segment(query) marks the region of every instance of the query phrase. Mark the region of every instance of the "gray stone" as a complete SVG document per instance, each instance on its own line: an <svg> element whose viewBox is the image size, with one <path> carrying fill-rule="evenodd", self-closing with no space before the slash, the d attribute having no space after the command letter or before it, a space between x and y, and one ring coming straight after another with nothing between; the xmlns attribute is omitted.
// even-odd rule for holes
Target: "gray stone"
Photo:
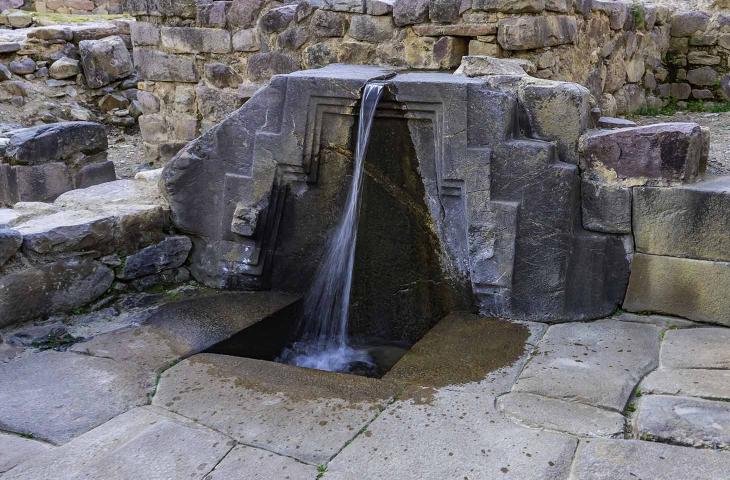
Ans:
<svg viewBox="0 0 730 480"><path fill-rule="evenodd" d="M254 81L266 79L274 75L289 73L298 70L300 67L298 59L288 55L278 52L267 52L263 53L257 53L248 58L247 70L249 78Z"/></svg>
<svg viewBox="0 0 730 480"><path fill-rule="evenodd" d="M730 203L730 177L719 177L694 184L677 186L672 188L642 187L634 189L634 218L636 249L642 253L699 259L730 261L730 241L726 233L730 225L730 218L727 214Z"/></svg>
<svg viewBox="0 0 730 480"><path fill-rule="evenodd" d="M275 363L222 355L200 354L182 362L163 373L152 405L161 406L225 433L240 442L312 463L323 463L335 455L358 430L368 424L393 396L394 389L391 385L372 379L299 368ZM205 389L190 388L200 382L210 385ZM307 441L312 435L316 436L317 442Z"/></svg>
<svg viewBox="0 0 730 480"><path fill-rule="evenodd" d="M157 244L145 248L139 252L127 257L120 278L128 280L159 273L164 270L177 268L183 265L187 258L192 246L191 240L187 237L183 236L176 236L174 237L169 237Z"/></svg>
<svg viewBox="0 0 730 480"><path fill-rule="evenodd" d="M610 320L604 320L587 324L579 323L552 326L538 345L536 353L523 371L512 392L523 392L610 409L619 412L623 411L636 385L644 376L658 365L660 329L652 325L635 324Z"/></svg>
<svg viewBox="0 0 730 480"><path fill-rule="evenodd" d="M7 477L14 480L53 477L61 471L66 478L104 478L110 480L121 480L133 478L145 478L152 480L191 478L200 478L215 467L233 447L233 442L224 435L199 425L188 419L151 407L141 407L129 411L111 420L100 427L9 472Z"/></svg>
<svg viewBox="0 0 730 480"><path fill-rule="evenodd" d="M0 81L10 80L12 77L12 75L10 71L5 65L1 64L0 65Z"/></svg>
<svg viewBox="0 0 730 480"><path fill-rule="evenodd" d="M584 179L581 184L582 215L584 229L608 233L624 234L632 232L632 191L630 187L590 181Z"/></svg>
<svg viewBox="0 0 730 480"><path fill-rule="evenodd" d="M350 27L348 33L351 37L357 40L373 43L378 43L388 41L392 39L395 29L391 17L386 16L354 15L350 21Z"/></svg>
<svg viewBox="0 0 730 480"><path fill-rule="evenodd" d="M46 452L51 448L48 444L19 436L4 433L0 433L0 474L4 473L16 466L24 462L32 460L40 456Z"/></svg>
<svg viewBox="0 0 730 480"><path fill-rule="evenodd" d="M8 42L0 41L0 54L4 54L13 53L18 51L21 49L21 45L19 43L13 42Z"/></svg>
<svg viewBox="0 0 730 480"><path fill-rule="evenodd" d="M699 260L652 255L638 253L634 256L631 274L624 304L624 310L636 312L656 312L683 317L693 320L730 326L730 299L727 294L730 283L730 263Z"/></svg>
<svg viewBox="0 0 730 480"><path fill-rule="evenodd" d="M718 74L716 70L709 66L705 66L695 69L689 70L687 73L687 79L690 83L694 85L705 86L713 86L717 83L718 79Z"/></svg>
<svg viewBox="0 0 730 480"><path fill-rule="evenodd" d="M69 210L35 218L22 223L18 223L15 228L24 235L24 250L44 254L83 251L92 251L98 248L106 253L110 253L109 249L113 248L114 222L108 215L84 210Z"/></svg>
<svg viewBox="0 0 730 480"><path fill-rule="evenodd" d="M227 30L221 29L186 27L161 27L161 42L162 46L173 53L227 53L231 51L231 35Z"/></svg>
<svg viewBox="0 0 730 480"><path fill-rule="evenodd" d="M283 456L264 450L241 445L237 445L215 468L210 474L206 476L204 480L257 480L314 478L318 475L316 466L302 463L288 457Z"/></svg>
<svg viewBox="0 0 730 480"><path fill-rule="evenodd" d="M689 446L727 449L730 445L730 404L724 402L692 398L660 395L646 395L641 397L636 420L636 427L639 434L660 441Z"/></svg>
<svg viewBox="0 0 730 480"><path fill-rule="evenodd" d="M361 0L321 0L321 8L328 10L344 12L355 13L365 13L364 8L364 2Z"/></svg>
<svg viewBox="0 0 730 480"><path fill-rule="evenodd" d="M577 34L577 25L574 17L556 15L558 16L534 16L512 17L499 20L498 30L498 41L501 47L507 50L529 50L573 43Z"/></svg>
<svg viewBox="0 0 730 480"><path fill-rule="evenodd" d="M685 369L677 369L661 368L648 375L641 385L642 394L661 394L679 396L699 397L704 399L730 401L730 370L704 369L695 368Z"/></svg>
<svg viewBox="0 0 730 480"><path fill-rule="evenodd" d="M662 347L661 364L663 368L684 369L730 369L730 352L726 347L730 341L730 330L723 328L698 328L687 330L673 330L666 333Z"/></svg>
<svg viewBox="0 0 730 480"><path fill-rule="evenodd" d="M266 12L259 20L259 28L262 33L266 34L279 33L285 30L291 23L294 20L297 7L297 5L285 5L285 6L274 8Z"/></svg>
<svg viewBox="0 0 730 480"><path fill-rule="evenodd" d="M122 79L134 73L134 65L130 54L122 38L118 36L112 36L99 40L84 40L79 43L79 50L82 66L87 84L90 88L99 88L107 85L116 80Z"/></svg>
<svg viewBox="0 0 730 480"><path fill-rule="evenodd" d="M370 15L387 15L392 13L395 0L366 0L366 12Z"/></svg>
<svg viewBox="0 0 730 480"><path fill-rule="evenodd" d="M395 25L400 27L413 24L424 23L428 20L428 14L429 0L395 0L393 8L393 18Z"/></svg>
<svg viewBox="0 0 730 480"><path fill-rule="evenodd" d="M317 10L312 16L310 20L310 25L315 35L322 37L343 37L348 27L347 18L343 15L338 13L321 10Z"/></svg>
<svg viewBox="0 0 730 480"><path fill-rule="evenodd" d="M74 188L69 169L64 163L54 162L40 165L26 166L19 166L13 167L13 171L17 191L15 197L20 201L38 201L47 202L52 201L62 194Z"/></svg>
<svg viewBox="0 0 730 480"><path fill-rule="evenodd" d="M14 11L6 15L6 18L11 27L16 28L26 28L32 25L33 21L33 16L29 13L25 11Z"/></svg>
<svg viewBox="0 0 730 480"><path fill-rule="evenodd" d="M131 38L134 46L157 46L160 42L160 28L153 24L146 22L136 21L131 24Z"/></svg>
<svg viewBox="0 0 730 480"><path fill-rule="evenodd" d="M541 13L545 8L546 3L545 0L474 0L472 7L476 10L483 10L492 12L513 13Z"/></svg>
<svg viewBox="0 0 730 480"><path fill-rule="evenodd" d="M691 65L719 65L721 62L721 58L717 56L701 51L693 51L688 53L687 58L687 62Z"/></svg>
<svg viewBox="0 0 730 480"><path fill-rule="evenodd" d="M496 75L513 75L522 76L526 74L535 73L536 69L533 63L522 59L504 59L481 55L471 55L463 57L459 68L455 73L472 77Z"/></svg>
<svg viewBox="0 0 730 480"><path fill-rule="evenodd" d="M75 77L80 72L79 65L79 61L67 57L63 57L60 59L55 61L49 68L49 75L55 79L65 79Z"/></svg>
<svg viewBox="0 0 730 480"><path fill-rule="evenodd" d="M10 62L8 66L11 72L17 75L25 75L34 73L36 69L36 65L35 61L30 58L26 57L21 59Z"/></svg>
<svg viewBox="0 0 730 480"><path fill-rule="evenodd" d="M659 85L658 89L658 93L661 98L674 98L678 100L685 100L689 98L691 94L692 87L687 83L672 83L670 84L665 84Z"/></svg>
<svg viewBox="0 0 730 480"><path fill-rule="evenodd" d="M294 27L280 34L277 38L277 46L282 49L297 50L310 38L306 28L301 27Z"/></svg>
<svg viewBox="0 0 730 480"><path fill-rule="evenodd" d="M22 244L22 234L16 230L10 229L0 228L0 267L1 267L16 254Z"/></svg>
<svg viewBox="0 0 730 480"><path fill-rule="evenodd" d="M576 457L569 480L635 480L639 478L697 480L704 480L723 477L730 467L730 453L704 450L636 440L610 440L594 439L589 441L581 441L576 453Z"/></svg>
<svg viewBox="0 0 730 480"><path fill-rule="evenodd" d="M204 66L204 72L205 79L217 88L237 88L242 83L242 79L230 66L220 63L209 63Z"/></svg>
<svg viewBox="0 0 730 480"><path fill-rule="evenodd" d="M229 25L233 27L249 28L254 26L260 12L265 3L265 0L233 0L227 15Z"/></svg>
<svg viewBox="0 0 730 480"><path fill-rule="evenodd" d="M113 162L106 160L108 161L97 162L81 167L74 176L74 184L75 188L85 188L103 183L115 181L117 179L115 166Z"/></svg>
<svg viewBox="0 0 730 480"><path fill-rule="evenodd" d="M625 427L624 417L619 413L610 411L576 402L554 399L543 396L526 393L511 393L498 398L498 404L500 411L529 427L552 430L569 433L576 435L594 437L617 437L623 435Z"/></svg>
<svg viewBox="0 0 730 480"><path fill-rule="evenodd" d="M152 81L168 81L190 83L197 83L198 79L198 74L192 57L181 55L168 54L155 50L147 48L135 48L133 53L134 57L134 64L141 79Z"/></svg>
<svg viewBox="0 0 730 480"><path fill-rule="evenodd" d="M671 35L674 37L688 37L698 31L705 30L710 20L708 13L701 11L687 11L674 14L671 19Z"/></svg>
<svg viewBox="0 0 730 480"><path fill-rule="evenodd" d="M9 137L9 142L4 153L5 158L12 164L21 165L36 165L56 161L62 161L76 157L80 153L91 155L105 151L107 147L106 129L101 124L89 122L64 122L43 125L13 131Z"/></svg>
<svg viewBox="0 0 730 480"><path fill-rule="evenodd" d="M695 179L705 168L707 160L706 141L707 134L695 123L666 123L654 125L592 132L581 137L579 145L580 163L583 170L589 172L596 180L600 179L608 182L635 178L647 180L659 180L670 181L675 180L690 181Z"/></svg>
<svg viewBox="0 0 730 480"><path fill-rule="evenodd" d="M111 285L114 275L110 269L96 262L86 259L71 258L9 274L0 279L0 327L22 321L33 319L54 313L67 312L90 303L105 293Z"/></svg>
<svg viewBox="0 0 730 480"><path fill-rule="evenodd" d="M108 359L82 355L70 352L44 351L17 358L0 366L0 377L5 388L0 391L0 399L4 407L0 413L0 428L26 434L58 444L63 444L120 414L136 406L147 403L147 395L154 388L155 374L142 372L132 365L127 365Z"/></svg>
<svg viewBox="0 0 730 480"><path fill-rule="evenodd" d="M260 50L260 43L257 29L251 29L246 29L235 32L232 37L232 47L234 51L252 52Z"/></svg>
<svg viewBox="0 0 730 480"><path fill-rule="evenodd" d="M362 471L372 478L424 479L461 478L520 480L536 478L557 479L567 477L577 440L566 435L520 427L493 411L493 397L484 398L477 393L467 395L442 391L434 393L427 392L423 401L416 392L411 399L406 398L393 404L348 445L329 463L326 478L334 480L356 480L362 478Z"/></svg>
<svg viewBox="0 0 730 480"><path fill-rule="evenodd" d="M610 28L614 30L619 30L623 29L629 19L629 10L630 4L626 2L607 0L591 0L589 8L592 10L602 12L609 17L610 24Z"/></svg>
<svg viewBox="0 0 730 480"><path fill-rule="evenodd" d="M638 323L642 323L655 325L665 330L670 329L689 328L698 326L697 323L679 318L657 315L642 315L623 312L611 318L613 318L617 320Z"/></svg>
<svg viewBox="0 0 730 480"><path fill-rule="evenodd" d="M633 121L621 118L607 117L603 116L598 119L597 126L599 128L605 128L609 129L618 128L634 127L638 125Z"/></svg>
<svg viewBox="0 0 730 480"><path fill-rule="evenodd" d="M458 19L461 10L462 0L430 0L429 5L429 17L432 22L443 23L447 23L452 22Z"/></svg>
<svg viewBox="0 0 730 480"><path fill-rule="evenodd" d="M25 0L0 0L0 12L6 10L12 9L16 9L20 8L24 6Z"/></svg>

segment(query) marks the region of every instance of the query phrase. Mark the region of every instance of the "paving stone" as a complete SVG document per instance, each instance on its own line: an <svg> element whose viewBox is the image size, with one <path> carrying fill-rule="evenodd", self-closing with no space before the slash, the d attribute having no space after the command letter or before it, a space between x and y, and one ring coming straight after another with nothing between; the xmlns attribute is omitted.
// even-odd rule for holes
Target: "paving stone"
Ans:
<svg viewBox="0 0 730 480"><path fill-rule="evenodd" d="M0 475L21 463L32 459L44 453L52 447L45 443L15 435L8 434L0 432Z"/></svg>
<svg viewBox="0 0 730 480"><path fill-rule="evenodd" d="M619 411L623 410L636 384L658 364L660 328L654 326L607 320L588 323L573 323L551 326L538 346L536 351L517 381L513 391L531 393L553 398L568 400Z"/></svg>
<svg viewBox="0 0 730 480"><path fill-rule="evenodd" d="M675 330L666 332L662 346L660 359L662 367L678 369L689 369L693 368L704 369L730 369L730 328L714 328L710 327L687 330Z"/></svg>
<svg viewBox="0 0 730 480"><path fill-rule="evenodd" d="M103 252L113 248L114 226L114 220L103 214L84 210L73 210L54 213L50 215L38 217L17 225L15 229L23 235L23 249L43 254L93 250L99 247Z"/></svg>
<svg viewBox="0 0 730 480"><path fill-rule="evenodd" d="M232 448L233 442L226 436L163 410L150 407L141 407L120 415L101 426L63 446L55 449L7 473L3 480L36 480L42 478L59 478L59 474L66 480L98 479L113 480L127 480L131 479L162 480L190 478L199 479L212 469Z"/></svg>
<svg viewBox="0 0 730 480"><path fill-rule="evenodd" d="M399 401L389 407L360 435L329 463L327 480L358 480L363 478L363 472L367 472L367 478L420 479L501 479L508 480L543 479L559 480L567 476L577 439L561 434L530 429L516 425L486 406L487 400L493 401L493 397L475 397L470 394L440 391L431 398Z"/></svg>
<svg viewBox="0 0 730 480"><path fill-rule="evenodd" d="M340 450L361 428L369 423L394 395L395 389L391 384L363 377L312 370L246 358L209 354L200 354L183 361L165 372L160 379L153 405L161 406L225 433L242 443L262 448L307 462L317 464L326 462ZM203 383L207 388L198 388Z"/></svg>
<svg viewBox="0 0 730 480"><path fill-rule="evenodd" d="M655 325L663 329L675 329L696 327L702 325L695 322L679 318L659 315L642 315L624 312L611 318L616 320L629 322L651 324Z"/></svg>
<svg viewBox="0 0 730 480"><path fill-rule="evenodd" d="M317 470L315 466L302 463L294 459L263 450L242 445L237 445L204 480L285 480L314 479L317 475Z"/></svg>
<svg viewBox="0 0 730 480"><path fill-rule="evenodd" d="M659 395L646 395L641 397L638 407L638 413L636 419L636 428L639 434L660 441L689 446L730 449L730 403L726 402L700 399L688 397L682 397Z"/></svg>
<svg viewBox="0 0 730 480"><path fill-rule="evenodd" d="M703 450L635 440L615 440L593 439L581 441L576 453L576 457L569 480L635 480L639 479L686 480L704 480L725 478L730 470L730 453L724 452Z"/></svg>
<svg viewBox="0 0 730 480"><path fill-rule="evenodd" d="M544 428L583 436L596 437L616 437L622 435L625 429L625 421L622 414L575 402L553 399L547 397L525 393L511 393L498 398L498 404L501 411L526 426L537 428Z"/></svg>
<svg viewBox="0 0 730 480"><path fill-rule="evenodd" d="M133 365L127 365L109 359L93 357L71 352L44 351L17 358L0 366L0 404L4 406L0 411L0 429L26 434L58 444L62 444L83 433L132 408L146 403L148 394L154 389L155 374L146 375Z"/></svg>
<svg viewBox="0 0 730 480"><path fill-rule="evenodd" d="M719 400L730 401L730 370L680 369L669 369L661 368L648 375L641 385L642 393L675 395L697 397Z"/></svg>

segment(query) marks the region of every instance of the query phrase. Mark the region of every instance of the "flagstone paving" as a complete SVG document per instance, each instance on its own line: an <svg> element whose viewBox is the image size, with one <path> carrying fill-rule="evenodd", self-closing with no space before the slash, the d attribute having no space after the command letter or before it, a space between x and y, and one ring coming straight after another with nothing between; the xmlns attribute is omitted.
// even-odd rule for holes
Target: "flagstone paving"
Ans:
<svg viewBox="0 0 730 480"><path fill-rule="evenodd" d="M314 371L258 360L199 352L271 312L269 307L246 309L244 304L212 314L214 302L195 312L184 300L135 322L108 329L64 352L40 352L25 346L0 364L0 441L0 480L86 479L221 480L305 479L366 480L374 479L723 480L730 478L730 390L730 329L702 325L670 317L621 314L605 320L554 325L511 323L458 313L450 315L413 347L382 380ZM293 299L267 297L271 309L287 306ZM249 323L235 323L239 315L248 315Z"/></svg>

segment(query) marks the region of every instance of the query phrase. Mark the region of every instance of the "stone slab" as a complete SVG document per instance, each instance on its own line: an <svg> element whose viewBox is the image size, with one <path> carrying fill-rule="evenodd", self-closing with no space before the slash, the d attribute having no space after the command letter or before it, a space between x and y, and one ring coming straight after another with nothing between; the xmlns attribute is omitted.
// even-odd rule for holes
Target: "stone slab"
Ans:
<svg viewBox="0 0 730 480"><path fill-rule="evenodd" d="M696 447L719 448L726 449L730 448L730 403L726 402L700 399L688 397L681 397L661 395L646 395L641 397L638 407L638 413L636 419L636 428L639 435L660 441L669 443Z"/></svg>
<svg viewBox="0 0 730 480"><path fill-rule="evenodd" d="M689 330L669 331L665 334L660 359L662 367L678 369L730 369L730 328L698 328Z"/></svg>
<svg viewBox="0 0 730 480"><path fill-rule="evenodd" d="M45 443L15 435L8 434L0 432L0 475L3 473L24 462L32 459L48 451L52 447Z"/></svg>
<svg viewBox="0 0 730 480"><path fill-rule="evenodd" d="M638 323L651 324L655 325L663 329L673 329L690 328L702 325L701 324L683 319L679 318L660 315L643 315L623 312L611 318L621 321Z"/></svg>
<svg viewBox="0 0 730 480"><path fill-rule="evenodd" d="M508 480L543 479L559 480L567 477L577 440L566 435L530 429L514 424L487 406L495 398L441 390L430 397L399 401L390 406L328 465L327 480L358 480L364 478L390 478L402 480L433 479L499 479Z"/></svg>
<svg viewBox="0 0 730 480"><path fill-rule="evenodd" d="M730 470L730 453L724 452L703 450L636 440L615 440L593 439L580 442L571 474L568 480L626 480L649 479L704 480L725 478Z"/></svg>
<svg viewBox="0 0 730 480"><path fill-rule="evenodd" d="M715 323L730 326L730 298L727 294L730 289L730 263L651 255L636 253L633 260L630 278L623 309L634 312L655 312L678 316L701 322Z"/></svg>
<svg viewBox="0 0 730 480"><path fill-rule="evenodd" d="M144 479L148 480L201 479L232 449L234 442L224 435L163 410L150 407L141 407L120 415L101 426L65 445L20 466L7 473L2 480L36 480L42 478L63 478L67 480L98 479L113 480Z"/></svg>
<svg viewBox="0 0 730 480"><path fill-rule="evenodd" d="M653 187L638 187L633 190L634 203L633 214L636 251L648 254L711 260L730 261L730 237L727 233L730 228L730 175L693 184L669 188Z"/></svg>
<svg viewBox="0 0 730 480"><path fill-rule="evenodd" d="M204 480L265 480L280 479L285 480L312 479L316 478L318 472L315 466L305 464L289 457L283 456L267 451L238 444Z"/></svg>
<svg viewBox="0 0 730 480"><path fill-rule="evenodd" d="M183 361L165 372L161 378L152 405L164 407L231 436L237 441L315 464L325 463L332 457L394 397L395 389L391 384L367 378L300 368L276 363L237 357L209 354L200 354Z"/></svg>
<svg viewBox="0 0 730 480"><path fill-rule="evenodd" d="M719 400L730 401L730 370L681 369L669 369L661 368L648 375L641 385L641 393L687 396Z"/></svg>
<svg viewBox="0 0 730 480"><path fill-rule="evenodd" d="M0 383L3 387L0 391L0 429L25 434L57 444L62 444L83 433L134 407L147 403L149 393L154 392L155 374L146 375L134 366L107 359L88 356L70 352L45 351L19 357L0 366Z"/></svg>
<svg viewBox="0 0 730 480"><path fill-rule="evenodd" d="M513 392L524 392L577 402L618 411L623 410L636 384L658 365L660 329L655 326L608 320L587 323L574 323L551 326L539 344L535 353L516 383Z"/></svg>
<svg viewBox="0 0 730 480"><path fill-rule="evenodd" d="M498 398L498 405L501 411L525 426L536 428L541 428L583 436L594 437L617 437L624 434L625 427L625 419L620 413L614 412L575 402L553 399L547 397L525 393L511 393Z"/></svg>

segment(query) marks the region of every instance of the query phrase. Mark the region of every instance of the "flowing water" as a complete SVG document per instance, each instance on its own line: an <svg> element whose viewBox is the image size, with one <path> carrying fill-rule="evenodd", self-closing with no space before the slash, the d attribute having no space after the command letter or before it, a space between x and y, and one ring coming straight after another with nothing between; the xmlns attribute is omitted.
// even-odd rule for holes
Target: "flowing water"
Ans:
<svg viewBox="0 0 730 480"><path fill-rule="evenodd" d="M348 324L350 299L363 177L364 163L375 113L384 89L383 83L370 83L365 86L362 96L353 174L345 208L333 236L329 239L327 248L310 290L304 300L303 323L303 333L301 339L285 350L278 359L283 362L309 368L331 371L350 371L354 368L373 366L373 361L367 351L351 346L348 337Z"/></svg>

